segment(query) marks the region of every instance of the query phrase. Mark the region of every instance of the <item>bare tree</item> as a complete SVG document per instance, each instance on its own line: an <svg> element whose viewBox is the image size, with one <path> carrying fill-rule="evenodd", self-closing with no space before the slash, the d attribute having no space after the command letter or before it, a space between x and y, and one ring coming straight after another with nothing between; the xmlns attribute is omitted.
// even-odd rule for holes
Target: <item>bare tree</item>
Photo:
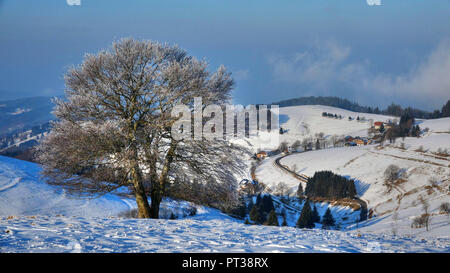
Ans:
<svg viewBox="0 0 450 273"><path fill-rule="evenodd" d="M284 152L288 150L288 146L289 147L287 142L281 142L279 145L278 149L277 149L280 153Z"/></svg>
<svg viewBox="0 0 450 273"><path fill-rule="evenodd" d="M300 140L296 140L291 146L295 151L299 149L302 145Z"/></svg>
<svg viewBox="0 0 450 273"><path fill-rule="evenodd" d="M429 229L430 216L429 211L429 204L427 200L422 196L419 196L419 201L422 205L423 212L424 212L421 216L422 221L426 228L426 231L430 230Z"/></svg>
<svg viewBox="0 0 450 273"><path fill-rule="evenodd" d="M304 151L306 151L308 149L309 143L310 142L309 138L304 138L302 141L302 146Z"/></svg>
<svg viewBox="0 0 450 273"><path fill-rule="evenodd" d="M302 200L304 197L304 192L303 187L301 181L298 186L296 194L299 199Z"/></svg>
<svg viewBox="0 0 450 273"><path fill-rule="evenodd" d="M224 141L194 140L176 140L171 133L171 126L180 118L171 116L172 107L180 104L191 105L194 97L201 97L205 105L226 103L229 99L233 83L231 76L222 66L214 73L207 72L207 62L197 60L178 47L149 41L139 41L132 39L123 39L112 44L112 49L102 51L96 55L86 55L82 64L78 67L73 67L65 74L66 94L67 100L56 100L55 116L60 120L54 123L50 133L37 148L39 160L44 165L44 174L50 177L49 183L59 185L75 193L106 193L124 186L130 188L134 193L138 208L138 218L158 218L160 203L166 192L167 185L187 182L183 178L190 177L207 188L217 189L208 191L232 200L237 182L232 175L244 170L243 165L236 153L245 151ZM146 197L149 192L151 196L151 207Z"/></svg>
<svg viewBox="0 0 450 273"><path fill-rule="evenodd" d="M384 173L384 180L385 178L384 184L387 188L387 192L390 192L392 189L393 185L400 177L400 169L397 165L391 164L386 169Z"/></svg>
<svg viewBox="0 0 450 273"><path fill-rule="evenodd" d="M297 164L294 164L292 167L292 171L296 173L297 171L297 167L298 169Z"/></svg>
<svg viewBox="0 0 450 273"><path fill-rule="evenodd" d="M450 203L446 202L443 202L439 207L441 213L448 215L450 214Z"/></svg>
<svg viewBox="0 0 450 273"><path fill-rule="evenodd" d="M397 235L398 227L397 229L399 217L398 212L396 209L394 213L393 212L392 220L393 218L392 227L392 233L395 237Z"/></svg>
<svg viewBox="0 0 450 273"><path fill-rule="evenodd" d="M274 195L282 197L287 196L289 192L289 188L287 184L283 182L279 182L276 187L274 193Z"/></svg>

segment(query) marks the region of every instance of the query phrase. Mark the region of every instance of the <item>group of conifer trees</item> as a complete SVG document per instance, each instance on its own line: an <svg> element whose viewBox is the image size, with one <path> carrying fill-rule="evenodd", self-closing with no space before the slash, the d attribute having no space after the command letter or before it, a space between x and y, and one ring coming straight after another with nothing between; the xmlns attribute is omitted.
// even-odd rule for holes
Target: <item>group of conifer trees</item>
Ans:
<svg viewBox="0 0 450 273"><path fill-rule="evenodd" d="M330 171L319 171L314 174L314 176L309 178L305 189L305 193L308 198L316 197L337 198L353 198L357 195L355 186L353 180L349 180L342 176L335 174Z"/></svg>
<svg viewBox="0 0 450 273"><path fill-rule="evenodd" d="M280 226L273 202L273 201L270 195L263 195L259 194L256 198L256 202L253 202L253 197L251 197L248 207L250 208L249 217L245 221L246 224L259 224L271 226ZM302 228L314 228L316 223L321 223L324 230L334 226L335 222L329 207L321 218L315 205L311 206L310 202L307 198L304 202L302 210L295 227ZM282 214L283 220L281 226L287 226L286 215L284 209Z"/></svg>
<svg viewBox="0 0 450 273"><path fill-rule="evenodd" d="M333 217L329 208L328 207L326 211L322 218L319 215L317 209L315 205L313 205L313 209L311 209L311 205L309 201L309 200L306 199L304 204L299 218L296 224L297 229L298 228L313 228L315 227L315 223L320 223L322 224L322 228L327 229L335 225L335 221Z"/></svg>
<svg viewBox="0 0 450 273"><path fill-rule="evenodd" d="M279 226L278 220L273 203L273 201L270 195L263 195L259 194L256 198L256 203L253 203L253 198L250 199L249 207L251 208L249 213L249 217L253 224L260 224L272 226ZM248 224L250 223L247 218L246 223Z"/></svg>

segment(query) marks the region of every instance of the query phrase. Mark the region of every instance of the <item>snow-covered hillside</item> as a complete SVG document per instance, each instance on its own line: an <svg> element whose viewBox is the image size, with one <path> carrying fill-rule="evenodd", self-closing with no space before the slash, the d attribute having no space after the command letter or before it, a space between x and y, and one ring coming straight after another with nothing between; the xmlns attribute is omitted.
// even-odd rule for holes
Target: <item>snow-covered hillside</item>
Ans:
<svg viewBox="0 0 450 273"><path fill-rule="evenodd" d="M302 230L291 227L275 227L247 225L214 209L198 206L197 214L193 217L171 220L132 219L120 217L120 212L128 210L135 205L128 200L119 198L113 195L109 195L90 201L70 198L61 191L57 191L40 180L38 174L40 167L35 164L0 156L0 252L446 252L450 251L450 238L444 238L421 240L409 237L399 237L383 234L367 234L350 231Z"/></svg>
<svg viewBox="0 0 450 273"><path fill-rule="evenodd" d="M96 217L129 217L133 211L137 207L134 198L123 197L112 193L93 198L81 198L66 194L65 191L57 187L46 184L40 174L42 168L37 164L2 156L0 156L0 216L42 215L51 216L62 216L85 217L89 218ZM170 218L172 214L176 217L182 218L188 215L190 210L195 206L185 201L177 201L165 198L161 204L160 213L160 218Z"/></svg>
<svg viewBox="0 0 450 273"><path fill-rule="evenodd" d="M47 215L51 216L60 215L70 216L99 217L104 217L113 216L127 211L135 207L135 202L130 199L121 198L112 194L108 194L96 199L83 199L71 197L65 194L63 190L50 186L41 180L40 173L41 169L39 165L32 163L2 156L0 156L0 215L4 216L19 215Z"/></svg>
<svg viewBox="0 0 450 273"><path fill-rule="evenodd" d="M385 122L396 118L389 116L354 112L334 107L318 105L307 105L301 106L284 107L280 108L280 126L287 131L285 134L281 135L281 141L286 141L291 144L296 140L309 136L315 136L315 134L323 133L325 137L335 135L367 136L367 129L372 125L371 122L380 121ZM322 112L325 112L342 116L342 119L322 117ZM358 116L362 121L356 120ZM350 116L353 120L348 120Z"/></svg>
<svg viewBox="0 0 450 273"><path fill-rule="evenodd" d="M324 170L329 170L356 180L356 184L360 197L368 202L369 208L373 209L378 216L364 223L361 230L385 233L414 234L424 237L434 236L450 237L450 222L448 216L440 213L439 206L445 202L450 202L450 157L436 154L438 150L450 150L449 118L435 120L425 121L419 126L429 128L429 132L420 138L412 138L398 139L396 145L386 145L382 147L373 145L357 147L347 147L328 149L290 155L282 159L281 163L300 173L311 176L317 171ZM426 232L424 228L410 228L413 218L422 214L422 204L418 201L420 196L428 201L432 215L430 232ZM401 170L403 176L391 191L387 193L383 173L390 164L396 164ZM257 173L263 175L265 170L261 170Z"/></svg>
<svg viewBox="0 0 450 273"><path fill-rule="evenodd" d="M385 122L396 119L390 116L354 112L334 107L318 105L306 105L300 106L283 107L279 108L279 121L280 127L284 129L285 133L280 136L278 131L271 133L263 133L261 138L247 138L234 141L239 144L247 147L255 152L259 149L262 150L269 150L276 149L281 141L292 145L296 140L301 140L308 137L314 137L318 134L323 133L325 138L329 138L332 136L342 136L349 135L362 137L367 136L367 129L371 127L372 122L379 121ZM328 118L321 115L325 112L342 116L342 119ZM279 141L269 141L269 139L278 139L279 136ZM361 121L356 120L358 116ZM348 120L350 116L353 120Z"/></svg>
<svg viewBox="0 0 450 273"><path fill-rule="evenodd" d="M82 199L71 197L61 190L47 184L40 178L40 165L0 156L0 252L214 252L450 252L449 217L439 212L438 206L444 202L449 202L450 171L449 158L435 153L439 151L450 150L450 118L445 119L421 121L421 129L429 128L428 132L420 138L399 139L396 145L380 147L374 146L346 147L292 154L280 160L282 164L299 173L310 175L319 170L329 170L356 180L358 194L375 211L376 217L364 222L353 225L359 214L346 207L331 207L332 213L345 231L307 230L293 228L301 208L301 204L292 204L292 213L287 212L288 227L274 227L247 225L214 209L198 206L196 216L171 220L130 219L125 215L136 206L133 199L110 194L94 199ZM281 108L281 126L288 131L280 136L280 140L290 143L323 132L325 136L340 135L364 136L371 122L348 121L348 117L363 117L367 120L388 121L391 117L351 112L327 106L298 106ZM255 172L257 179L273 189L280 182L285 182L294 192L300 181L274 165L278 155L262 160ZM410 228L412 218L421 214L421 206L416 199L421 195L429 202L432 215L430 231L426 232L424 228ZM383 185L383 173L389 164L395 164L402 168L403 180L388 194ZM166 218L187 204L166 199L162 205L162 216ZM242 144L255 150L261 147L259 140L245 139ZM344 116L341 120L322 117L322 111ZM316 204L320 215L330 206L325 203ZM283 207L275 204L279 211Z"/></svg>
<svg viewBox="0 0 450 273"><path fill-rule="evenodd" d="M51 101L52 97L31 97L27 98L5 101L0 101L0 137L6 136L18 132L23 132L32 128L46 123L56 118L51 112L54 106L53 102Z"/></svg>

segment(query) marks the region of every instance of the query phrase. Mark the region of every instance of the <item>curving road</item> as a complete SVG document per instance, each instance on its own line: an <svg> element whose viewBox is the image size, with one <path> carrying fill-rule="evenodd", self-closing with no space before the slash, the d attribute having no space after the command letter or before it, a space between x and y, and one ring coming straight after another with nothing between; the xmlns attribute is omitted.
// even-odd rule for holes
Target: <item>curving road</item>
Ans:
<svg viewBox="0 0 450 273"><path fill-rule="evenodd" d="M299 174L291 170L287 167L281 164L280 161L282 159L288 156L295 154L296 153L292 153L280 157L278 158L274 161L274 165L276 166L285 172L288 173L293 176L300 181L303 182L307 183L308 181L308 176L307 176L303 174ZM354 201L359 204L361 208L365 208L367 210L368 207L366 202L363 200L359 198L355 198Z"/></svg>
<svg viewBox="0 0 450 273"><path fill-rule="evenodd" d="M309 177L303 174L299 174L291 170L287 167L281 164L280 161L282 159L293 154L288 154L278 158L274 161L274 165L275 165L282 170L287 173L290 174L302 182L307 182Z"/></svg>

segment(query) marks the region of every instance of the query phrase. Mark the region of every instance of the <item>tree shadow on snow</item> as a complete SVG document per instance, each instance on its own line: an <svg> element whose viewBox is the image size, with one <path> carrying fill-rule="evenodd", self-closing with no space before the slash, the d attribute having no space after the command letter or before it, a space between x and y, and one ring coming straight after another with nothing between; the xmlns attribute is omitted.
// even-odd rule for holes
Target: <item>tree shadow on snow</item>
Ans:
<svg viewBox="0 0 450 273"><path fill-rule="evenodd" d="M361 181L361 180L354 178L353 178L349 175L345 175L342 177L344 177L348 180L354 180L355 187L357 192L357 195L361 197L370 187L370 184Z"/></svg>

